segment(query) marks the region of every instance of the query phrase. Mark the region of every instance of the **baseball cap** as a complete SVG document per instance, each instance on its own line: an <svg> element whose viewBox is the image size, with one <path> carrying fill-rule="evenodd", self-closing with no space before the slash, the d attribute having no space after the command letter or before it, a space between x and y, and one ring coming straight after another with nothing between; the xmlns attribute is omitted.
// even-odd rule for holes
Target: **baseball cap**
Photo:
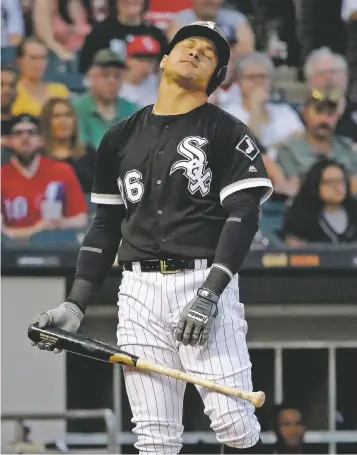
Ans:
<svg viewBox="0 0 357 455"><path fill-rule="evenodd" d="M135 36L128 42L127 47L127 57L159 57L161 53L161 47L159 41L151 36L147 35L141 35L139 36Z"/></svg>
<svg viewBox="0 0 357 455"><path fill-rule="evenodd" d="M14 116L11 120L11 132L13 129L15 125L22 123L30 123L34 124L38 129L40 124L40 123L38 118L29 114L19 114L21 115Z"/></svg>
<svg viewBox="0 0 357 455"><path fill-rule="evenodd" d="M113 66L120 68L126 68L126 64L121 56L110 49L102 49L97 52L94 56L92 63L93 66L98 66L102 67Z"/></svg>
<svg viewBox="0 0 357 455"><path fill-rule="evenodd" d="M326 108L332 110L332 111L338 109L339 104L343 96L341 92L337 90L325 90L311 89L305 99L305 104L306 106L310 105L314 106L317 110L321 110Z"/></svg>

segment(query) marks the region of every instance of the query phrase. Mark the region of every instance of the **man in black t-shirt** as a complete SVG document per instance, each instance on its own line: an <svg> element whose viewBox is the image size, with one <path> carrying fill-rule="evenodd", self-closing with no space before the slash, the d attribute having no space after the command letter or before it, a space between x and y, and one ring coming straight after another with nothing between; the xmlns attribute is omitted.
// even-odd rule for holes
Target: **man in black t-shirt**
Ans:
<svg viewBox="0 0 357 455"><path fill-rule="evenodd" d="M2 139L10 134L12 125L12 106L15 100L17 93L18 72L13 67L10 66L6 67L2 67L1 70L1 135Z"/></svg>
<svg viewBox="0 0 357 455"><path fill-rule="evenodd" d="M166 51L167 43L165 35L160 29L144 21L144 14L147 2L143 0L136 0L132 2L125 0L116 0L116 11L112 13L111 17L94 26L93 29L87 36L80 54L79 65L79 72L86 73L92 63L94 55L101 49L110 49L114 52L118 53L124 60L126 56L126 46L133 36L149 36L160 43L161 48L160 53L162 57Z"/></svg>
<svg viewBox="0 0 357 455"><path fill-rule="evenodd" d="M247 330L243 305L239 300L238 273L258 228L259 205L270 196L272 190L255 137L247 126L215 106L207 103L208 96L224 81L230 53L229 45L221 30L211 21L193 23L179 30L160 64L162 74L157 101L111 128L105 135L98 149L92 201L98 204L96 216L85 237L79 255L75 280L67 299L62 305L41 315L38 322L42 328L50 325L74 332L78 330L89 300L105 279L118 251L119 263L124 269L119 295L118 345L127 351L169 367L191 372L200 377L252 391L251 366L245 337ZM182 446L182 410L185 384L175 379L141 372L129 366L124 366L124 375L138 441L135 445L139 452L178 453ZM251 403L198 387L218 441L224 444L224 453L261 453L260 428ZM39 348L51 350L51 346L39 342Z"/></svg>

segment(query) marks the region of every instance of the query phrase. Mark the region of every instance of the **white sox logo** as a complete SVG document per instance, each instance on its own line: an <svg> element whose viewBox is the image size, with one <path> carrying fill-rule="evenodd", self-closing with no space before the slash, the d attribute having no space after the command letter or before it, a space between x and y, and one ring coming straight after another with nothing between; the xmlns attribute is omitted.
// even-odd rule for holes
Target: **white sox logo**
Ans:
<svg viewBox="0 0 357 455"><path fill-rule="evenodd" d="M236 147L236 149L240 151L246 155L251 161L255 161L254 160L259 153L259 150L252 140L249 136L245 135L243 139L240 141Z"/></svg>
<svg viewBox="0 0 357 455"><path fill-rule="evenodd" d="M206 168L207 164L207 158L206 154L202 149L203 146L209 142L204 138L194 136L187 137L181 141L177 148L178 153L188 159L186 160L177 161L171 168L170 175L174 173L177 170L182 169L184 170L183 174L187 177L189 181L188 190L193 194L199 190L202 196L204 196L209 193L212 177L212 173L210 169Z"/></svg>

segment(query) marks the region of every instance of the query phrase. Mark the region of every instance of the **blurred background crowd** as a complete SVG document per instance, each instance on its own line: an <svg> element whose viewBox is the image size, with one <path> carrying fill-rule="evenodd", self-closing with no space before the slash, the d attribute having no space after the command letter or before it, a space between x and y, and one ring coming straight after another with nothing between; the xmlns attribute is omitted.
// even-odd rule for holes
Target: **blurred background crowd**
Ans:
<svg viewBox="0 0 357 455"><path fill-rule="evenodd" d="M160 74L158 64L171 38L180 27L196 20L213 20L224 30L231 47L231 56L226 81L208 100L249 125L259 141L265 163L275 189L273 196L262 208L261 228L253 245L258 248L287 245L297 247L311 243L329 242L334 244L357 242L357 0L153 0L1 0L1 82L2 238L4 245L16 242L46 242L46 233L52 232L51 242L78 242L78 233L86 229L94 210L89 200L94 170L96 149L105 131L111 126L145 106L155 102Z"/></svg>

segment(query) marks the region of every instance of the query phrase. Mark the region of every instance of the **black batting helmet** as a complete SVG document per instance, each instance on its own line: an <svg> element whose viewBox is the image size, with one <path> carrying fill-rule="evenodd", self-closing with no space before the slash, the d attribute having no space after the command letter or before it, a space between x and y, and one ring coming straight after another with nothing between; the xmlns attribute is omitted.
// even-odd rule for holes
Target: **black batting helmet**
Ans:
<svg viewBox="0 0 357 455"><path fill-rule="evenodd" d="M206 38L212 41L216 46L218 58L218 63L213 75L208 85L206 92L209 95L217 89L219 85L223 82L226 76L227 68L230 56L230 46L223 32L214 22L208 21L199 21L183 27L176 33L169 45L167 53L169 54L176 44L190 37L197 36Z"/></svg>

